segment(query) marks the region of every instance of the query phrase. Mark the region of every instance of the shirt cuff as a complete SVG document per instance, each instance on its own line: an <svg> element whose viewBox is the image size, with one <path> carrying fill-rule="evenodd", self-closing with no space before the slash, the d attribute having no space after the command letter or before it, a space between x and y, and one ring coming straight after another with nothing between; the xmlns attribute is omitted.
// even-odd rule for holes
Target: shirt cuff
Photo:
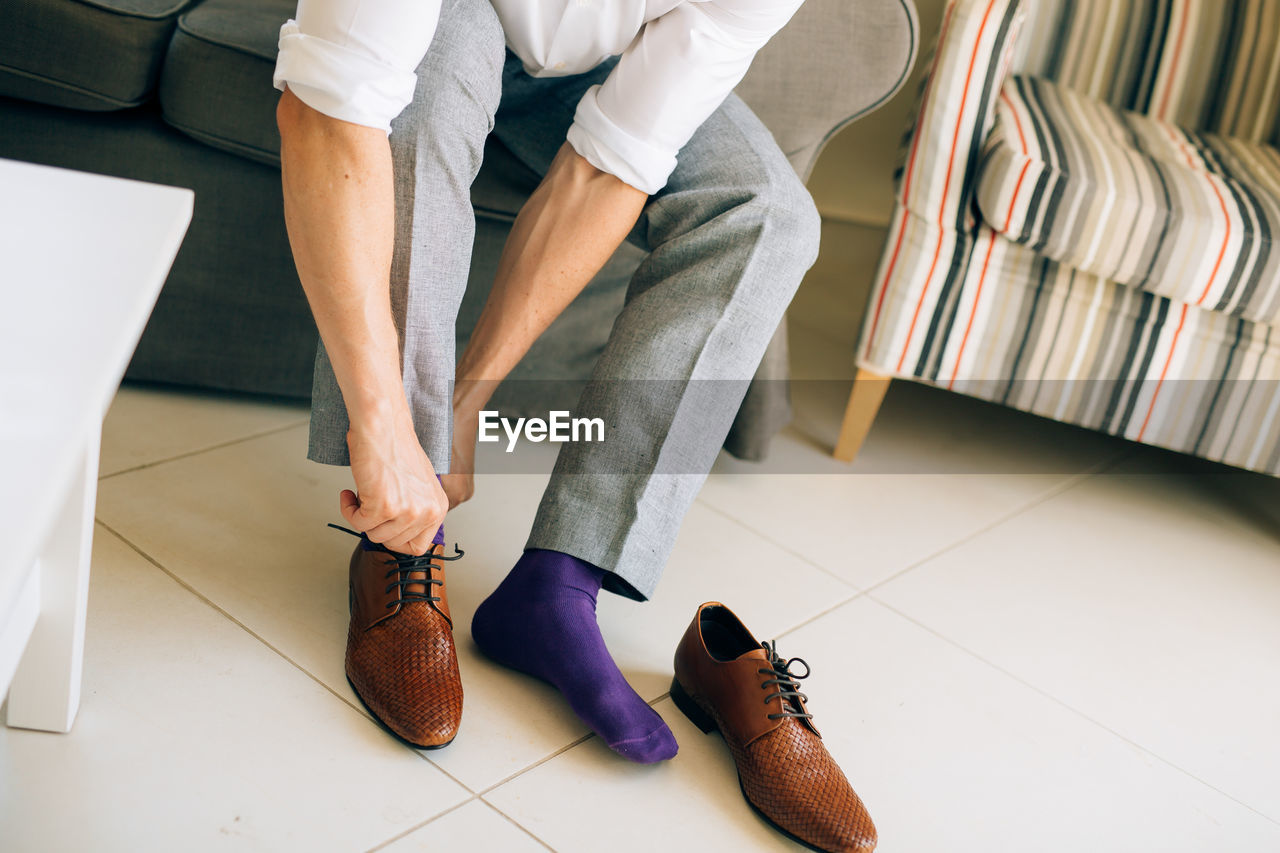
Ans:
<svg viewBox="0 0 1280 853"><path fill-rule="evenodd" d="M289 20L281 27L278 56L273 77L274 88L283 91L287 82L290 91L310 107L333 118L390 132L391 122L413 99L417 80L416 75L378 61L364 54L323 39L301 33L295 20Z"/></svg>
<svg viewBox="0 0 1280 853"><path fill-rule="evenodd" d="M598 169L613 175L629 185L650 195L655 194L665 186L677 163L676 153L634 137L607 117L598 103L599 84L588 90L577 106L574 121L568 131L567 140L577 153Z"/></svg>

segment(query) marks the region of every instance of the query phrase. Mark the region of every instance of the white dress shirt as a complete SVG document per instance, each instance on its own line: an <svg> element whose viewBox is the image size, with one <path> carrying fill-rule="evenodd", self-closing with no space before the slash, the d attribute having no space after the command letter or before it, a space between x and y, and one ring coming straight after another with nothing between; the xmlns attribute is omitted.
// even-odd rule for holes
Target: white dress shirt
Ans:
<svg viewBox="0 0 1280 853"><path fill-rule="evenodd" d="M580 102L566 138L575 150L594 166L651 195L664 186L675 167L677 153L744 76L757 51L789 20L803 0L491 0L504 28L507 44L534 77L582 74L612 55L622 56L603 84L591 87ZM299 0L296 18L282 26L274 84L280 90L286 84L305 103L330 117L390 131L390 123L414 97L417 67L432 40L441 7L440 0Z"/></svg>

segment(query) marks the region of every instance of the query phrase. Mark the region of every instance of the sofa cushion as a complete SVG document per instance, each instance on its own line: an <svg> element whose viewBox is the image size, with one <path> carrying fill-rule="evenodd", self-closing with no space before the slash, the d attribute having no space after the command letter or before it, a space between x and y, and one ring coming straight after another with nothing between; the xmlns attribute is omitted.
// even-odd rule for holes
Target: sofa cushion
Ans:
<svg viewBox="0 0 1280 853"><path fill-rule="evenodd" d="M166 122L211 146L269 164L279 163L279 139L274 115L279 93L271 86L280 26L295 13L296 0L207 0L181 17L165 59L159 94Z"/></svg>
<svg viewBox="0 0 1280 853"><path fill-rule="evenodd" d="M297 0L207 0L180 18L164 64L159 95L166 122L211 146L271 165L279 165L279 137L274 118L279 93L271 86L281 24L293 14ZM513 218L539 179L491 136L485 147L484 165L471 190L478 215L501 219Z"/></svg>
<svg viewBox="0 0 1280 853"><path fill-rule="evenodd" d="M1203 308L1270 324L1280 319L1280 153L1264 144L1192 132L1147 116L1114 108L1040 78L1012 76L1003 89L995 127L985 147L976 195L984 220L1001 234L1067 266Z"/></svg>
<svg viewBox="0 0 1280 853"><path fill-rule="evenodd" d="M0 15L4 22L0 29L0 94L54 105L89 110L109 110L135 106L148 98L155 87L165 49L179 14L196 0L25 0L4 3Z"/></svg>

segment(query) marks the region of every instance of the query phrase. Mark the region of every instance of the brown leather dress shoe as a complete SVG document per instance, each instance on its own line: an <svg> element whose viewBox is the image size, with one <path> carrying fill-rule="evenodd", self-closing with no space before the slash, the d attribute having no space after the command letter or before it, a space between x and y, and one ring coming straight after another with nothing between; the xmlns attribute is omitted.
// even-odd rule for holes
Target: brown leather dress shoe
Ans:
<svg viewBox="0 0 1280 853"><path fill-rule="evenodd" d="M463 553L455 547L455 555L445 557L442 545L433 545L427 554L415 557L398 554L363 538L350 559L350 619L345 662L346 675L355 693L376 720L400 740L418 749L437 749L453 741L461 720L463 696L445 587L444 561L459 559Z"/></svg>
<svg viewBox="0 0 1280 853"><path fill-rule="evenodd" d="M702 604L676 650L671 696L678 708L706 734L719 729L733 756L744 796L751 807L775 828L811 849L833 853L875 850L877 834L866 808L826 749L806 707L807 696L799 692L797 681L809 676L807 663L803 674L791 673L790 666L803 660L783 661L769 643L758 643L737 617L723 605L713 602Z"/></svg>

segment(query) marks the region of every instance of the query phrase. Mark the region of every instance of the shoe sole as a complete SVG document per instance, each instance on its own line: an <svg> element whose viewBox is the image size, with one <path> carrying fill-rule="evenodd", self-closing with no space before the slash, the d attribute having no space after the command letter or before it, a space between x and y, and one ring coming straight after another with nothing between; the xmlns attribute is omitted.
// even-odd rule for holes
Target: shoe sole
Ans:
<svg viewBox="0 0 1280 853"><path fill-rule="evenodd" d="M670 691L670 695L677 708L704 734L720 733L724 737L714 719L702 709L677 680L673 678ZM833 853L828 849L819 847L794 834L774 821L754 804L747 795L740 772L737 777L743 798L752 811L772 828L796 843L817 853Z"/></svg>
<svg viewBox="0 0 1280 853"><path fill-rule="evenodd" d="M417 750L438 750L450 745L456 737L456 735L448 741L440 744L427 745L415 743L405 738L396 732L380 718L363 698L348 675L347 681L356 697L364 708L376 723L388 734L401 743Z"/></svg>

